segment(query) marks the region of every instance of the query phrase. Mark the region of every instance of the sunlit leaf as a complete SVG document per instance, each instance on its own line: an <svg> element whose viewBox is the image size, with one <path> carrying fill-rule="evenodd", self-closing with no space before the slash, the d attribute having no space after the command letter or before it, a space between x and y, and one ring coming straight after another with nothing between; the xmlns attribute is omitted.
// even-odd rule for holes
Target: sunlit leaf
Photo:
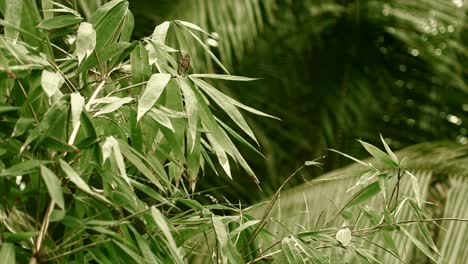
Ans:
<svg viewBox="0 0 468 264"><path fill-rule="evenodd" d="M80 24L80 25L77 32L76 42L75 43L76 47L75 52L78 58L78 63L81 63L85 58L89 57L94 50L94 49L96 45L96 32L94 29L92 24L85 22L84 22Z"/></svg>
<svg viewBox="0 0 468 264"><path fill-rule="evenodd" d="M56 72L52 72L47 70L43 70L42 73L41 80L41 84L43 89L49 98L50 98L60 91L60 87L64 84L64 79L60 73Z"/></svg>
<svg viewBox="0 0 468 264"><path fill-rule="evenodd" d="M153 107L153 106L161 95L164 89L170 80L171 78L170 74L160 73L156 73L151 76L143 93L138 102L137 120L140 120L143 115Z"/></svg>
<svg viewBox="0 0 468 264"><path fill-rule="evenodd" d="M153 34L151 36L152 41L159 44L165 44L166 37L170 24L170 22L166 21L155 27Z"/></svg>

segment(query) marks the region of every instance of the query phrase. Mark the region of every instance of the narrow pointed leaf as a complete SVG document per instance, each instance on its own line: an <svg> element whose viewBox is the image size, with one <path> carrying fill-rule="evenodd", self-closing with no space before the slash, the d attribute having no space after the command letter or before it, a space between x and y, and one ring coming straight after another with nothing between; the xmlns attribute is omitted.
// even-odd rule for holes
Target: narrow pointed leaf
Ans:
<svg viewBox="0 0 468 264"><path fill-rule="evenodd" d="M170 80L171 78L170 74L160 73L156 73L151 76L143 93L138 102L137 120L140 120L143 115L153 107L153 106L161 95L164 89Z"/></svg>
<svg viewBox="0 0 468 264"><path fill-rule="evenodd" d="M231 75L213 74L191 74L188 76L196 78L202 78L217 79L221 80L240 81L251 81L258 80L258 78L254 78L239 76Z"/></svg>
<svg viewBox="0 0 468 264"><path fill-rule="evenodd" d="M72 15L60 15L62 16L53 17L49 19L44 20L36 27L47 30L51 30L71 26L80 23L83 19L79 17Z"/></svg>
<svg viewBox="0 0 468 264"><path fill-rule="evenodd" d="M44 181L48 191L52 199L61 209L65 209L63 194L60 180L57 177L51 170L46 167L42 165L40 167L41 175Z"/></svg>
<svg viewBox="0 0 468 264"><path fill-rule="evenodd" d="M165 218L162 214L156 207L152 207L151 209L151 213L156 223L163 233L169 244L169 249L171 252L173 257L173 261L176 263L180 264L184 263L183 259L179 250L171 233L168 225Z"/></svg>
<svg viewBox="0 0 468 264"><path fill-rule="evenodd" d="M358 140L364 147L368 153L372 155L375 158L381 163L390 167L395 168L399 165L393 160L385 153L376 147L370 144L360 140Z"/></svg>
<svg viewBox="0 0 468 264"><path fill-rule="evenodd" d="M358 192L354 195L353 196L348 203L345 208L350 208L354 206L358 205L370 199L380 192L380 187L378 182L377 181L367 186L363 189Z"/></svg>

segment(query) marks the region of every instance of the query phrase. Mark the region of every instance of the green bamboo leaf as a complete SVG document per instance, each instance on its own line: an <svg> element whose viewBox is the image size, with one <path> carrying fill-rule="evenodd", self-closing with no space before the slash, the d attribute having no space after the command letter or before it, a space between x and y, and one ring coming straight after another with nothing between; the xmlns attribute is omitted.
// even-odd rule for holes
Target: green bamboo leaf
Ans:
<svg viewBox="0 0 468 264"><path fill-rule="evenodd" d="M170 80L172 75L164 73L157 73L152 75L147 84L146 88L143 93L138 102L137 121L140 120L143 115L151 109L161 95L164 89Z"/></svg>
<svg viewBox="0 0 468 264"><path fill-rule="evenodd" d="M240 135L235 131L223 122L218 118L216 118L216 121L231 135L241 143L245 146L246 146L251 150L258 154L260 156L264 158L266 157L256 148L249 142Z"/></svg>
<svg viewBox="0 0 468 264"><path fill-rule="evenodd" d="M144 259L148 264L153 263L162 263L156 259L156 257L148 244L147 240L144 239L135 228L131 225L128 226L131 230L136 240L137 244L140 249L140 250L144 257Z"/></svg>
<svg viewBox="0 0 468 264"><path fill-rule="evenodd" d="M232 102L234 100L220 92L215 88L209 84L202 80L194 77L190 77L191 81L192 80L219 105L238 126L251 138L258 144L258 142L253 132L245 120L240 112Z"/></svg>
<svg viewBox="0 0 468 264"><path fill-rule="evenodd" d="M25 241L36 236L41 232L37 231L33 231L31 232L22 232L14 233L5 232L3 233L3 237L4 237L6 242L18 242Z"/></svg>
<svg viewBox="0 0 468 264"><path fill-rule="evenodd" d="M131 11L129 10L128 10L125 16L124 23L123 21L123 26L120 37L119 42L127 42L131 40L132 33L134 28L134 17Z"/></svg>
<svg viewBox="0 0 468 264"><path fill-rule="evenodd" d="M296 243L297 247L308 256L311 261L311 263L322 264L328 263L325 257L320 254L316 249L309 245L303 242L302 239L292 236L292 240Z"/></svg>
<svg viewBox="0 0 468 264"><path fill-rule="evenodd" d="M419 183L418 178L412 174L412 173L407 170L405 172L410 176L410 180L413 191L415 195L416 200L419 207L421 207L421 189Z"/></svg>
<svg viewBox="0 0 468 264"><path fill-rule="evenodd" d="M355 248L357 247L352 247L353 251L357 254L357 256L364 260L367 263L381 263L379 264L383 263L377 259L377 258L373 256L374 252L365 249Z"/></svg>
<svg viewBox="0 0 468 264"><path fill-rule="evenodd" d="M370 144L360 140L358 140L364 147L368 153L372 155L378 161L385 165L386 165L392 168L396 168L398 167L398 163L396 162L388 155L376 147Z"/></svg>
<svg viewBox="0 0 468 264"><path fill-rule="evenodd" d="M198 36L188 29L186 29L189 33L202 47L205 51L216 63L222 70L228 74L230 74L226 67L225 67L213 53L210 49Z"/></svg>
<svg viewBox="0 0 468 264"><path fill-rule="evenodd" d="M150 112L148 113L150 117L154 119L156 122L169 129L173 132L175 133L175 130L171 122L171 121L166 114L166 113L156 108L152 108Z"/></svg>
<svg viewBox="0 0 468 264"><path fill-rule="evenodd" d="M236 235L240 233L244 230L257 224L261 221L259 220L252 220L243 223L235 229L229 233L229 235L231 238L235 238Z"/></svg>
<svg viewBox="0 0 468 264"><path fill-rule="evenodd" d="M300 253L296 247L295 248L295 243L290 237L283 239L281 242L281 248L286 258L286 262L285 263L291 264L295 264L306 263L305 261L300 254Z"/></svg>
<svg viewBox="0 0 468 264"><path fill-rule="evenodd" d="M22 18L23 0L6 0L5 3L6 7L5 14L4 18L6 23L5 28L5 37L10 39L15 40L18 38L19 34L19 29L21 24Z"/></svg>
<svg viewBox="0 0 468 264"><path fill-rule="evenodd" d="M358 192L354 195L353 196L346 205L345 208L350 208L362 203L370 199L380 192L380 187L378 182L377 181L367 186Z"/></svg>
<svg viewBox="0 0 468 264"><path fill-rule="evenodd" d="M102 51L110 45L116 42L121 34L120 35L125 19L126 15L128 11L128 2L123 0L114 0L102 6L90 17L88 22L92 24L96 32L96 45L95 49L98 56Z"/></svg>
<svg viewBox="0 0 468 264"><path fill-rule="evenodd" d="M11 137L15 137L23 135L27 130L31 128L35 121L34 119L30 118L28 118L20 117L16 122L14 129L12 133Z"/></svg>
<svg viewBox="0 0 468 264"><path fill-rule="evenodd" d="M170 22L166 21L155 27L155 29L152 35L151 36L152 41L159 44L164 45L165 43L167 32L169 28L170 24Z"/></svg>
<svg viewBox="0 0 468 264"><path fill-rule="evenodd" d="M385 141L382 135L380 133L380 137L385 149L387 153L394 162L398 164L398 159L397 157L392 151L388 145Z"/></svg>
<svg viewBox="0 0 468 264"><path fill-rule="evenodd" d="M64 83L64 79L60 73L56 72L52 72L47 70L43 70L42 72L41 79L41 84L44 91L49 98L60 92L60 88Z"/></svg>
<svg viewBox="0 0 468 264"><path fill-rule="evenodd" d="M17 111L21 109L21 107L10 106L6 105L1 105L0 108L0 114L10 112Z"/></svg>
<svg viewBox="0 0 468 264"><path fill-rule="evenodd" d="M440 255L440 253L437 247L432 238L432 236L425 224L426 223L420 222L422 223L417 223L417 226L420 233L425 242L429 245L431 249ZM423 214L424 214L423 210L421 209L420 205L413 200L412 199L408 199L411 208L414 213L417 217L418 220L424 220Z"/></svg>
<svg viewBox="0 0 468 264"><path fill-rule="evenodd" d="M131 186L130 180L127 175L126 170L125 163L121 152L120 149L118 141L112 136L108 136L102 146L103 163L109 158L110 158L112 154L115 159L119 171L122 178Z"/></svg>
<svg viewBox="0 0 468 264"><path fill-rule="evenodd" d="M40 165L40 167L41 175L44 181L48 191L52 199L61 209L65 209L65 207L62 189L60 180L57 177L51 170L46 167L42 165Z"/></svg>
<svg viewBox="0 0 468 264"><path fill-rule="evenodd" d="M218 98L219 97L223 98L227 101L228 101L234 105L247 111L260 116L263 116L275 119L279 119L279 118L272 116L252 108L245 105L235 100L224 94L218 90L202 80L201 79L193 78L191 76L187 76L198 85L199 82L213 94L216 94Z"/></svg>
<svg viewBox="0 0 468 264"><path fill-rule="evenodd" d="M36 170L36 168L45 162L43 162L39 160L27 160L16 164L12 166L7 169L0 171L0 176L14 176L28 174Z"/></svg>
<svg viewBox="0 0 468 264"><path fill-rule="evenodd" d="M133 101L133 98L131 97L126 97L122 98L118 99L120 100L111 103L107 105L94 114L93 117L94 117L105 114L114 112L120 108L124 105L129 103Z"/></svg>
<svg viewBox="0 0 468 264"><path fill-rule="evenodd" d="M132 80L134 84L142 83L146 81L150 78L151 72L151 68L148 55L149 56L148 52L142 43L138 43L133 50L130 55L131 71L132 76Z"/></svg>
<svg viewBox="0 0 468 264"><path fill-rule="evenodd" d="M86 58L90 56L94 50L94 49L96 45L96 32L94 29L92 24L86 22L82 22L84 23L81 23L78 29L77 34L75 45L75 52L77 56L79 65Z"/></svg>
<svg viewBox="0 0 468 264"><path fill-rule="evenodd" d="M72 15L60 15L62 16L53 17L42 21L37 27L43 29L47 30L51 30L71 26L80 23L83 19L83 18Z"/></svg>
<svg viewBox="0 0 468 264"><path fill-rule="evenodd" d="M383 230L382 229L381 234L384 240L385 246L388 249L397 256L399 256L399 254L398 249L394 240L391 235L390 231Z"/></svg>
<svg viewBox="0 0 468 264"><path fill-rule="evenodd" d="M187 114L188 120L188 134L191 140L191 144L189 147L191 153L195 146L195 138L197 133L198 117L198 106L196 96L191 87L189 83L184 79L179 79L180 87L184 96L185 110Z"/></svg>
<svg viewBox="0 0 468 264"><path fill-rule="evenodd" d="M210 34L198 26L192 23L185 21L179 20L175 20L176 23L185 26L187 28L193 29L203 33L210 36L212 35Z"/></svg>
<svg viewBox="0 0 468 264"><path fill-rule="evenodd" d="M168 246L171 253L173 257L173 261L176 263L180 264L184 263L183 258L180 251L179 250L171 233L169 227L165 218L162 214L156 207L152 207L151 209L151 213L156 223L163 233L169 244Z"/></svg>
<svg viewBox="0 0 468 264"><path fill-rule="evenodd" d="M127 146L121 143L120 148L122 153L128 161L130 161L142 174L156 186L161 190L165 190L158 179L156 177L148 168L139 157L135 155L129 150L130 146Z"/></svg>
<svg viewBox="0 0 468 264"><path fill-rule="evenodd" d="M402 230L405 234L417 248L429 258L436 263L440 263L432 256L432 254L429 248L418 239L411 234L411 232L407 231L405 228L400 226L400 230Z"/></svg>
<svg viewBox="0 0 468 264"><path fill-rule="evenodd" d="M213 74L191 74L188 76L195 78L202 78L217 79L221 80L240 81L252 81L260 79L258 78L254 78L239 76L231 75Z"/></svg>
<svg viewBox="0 0 468 264"><path fill-rule="evenodd" d="M70 180L72 182L81 190L86 193L109 204L112 204L107 198L97 193L93 192L86 182L82 179L74 169L67 163L61 159L59 160L60 166Z"/></svg>
<svg viewBox="0 0 468 264"><path fill-rule="evenodd" d="M50 11L61 13L67 13L72 14L76 16L80 16L80 14L79 12L60 3L56 1L50 0L43 0L46 1L50 1L53 5L54 6L58 7L51 10ZM44 9L44 6L43 7Z"/></svg>
<svg viewBox="0 0 468 264"><path fill-rule="evenodd" d="M130 50L132 45L131 43L125 42L120 42L109 45L108 47L97 54L95 53L88 57L80 67L80 72L88 70L98 66L98 61L101 65L102 64L106 63L113 58L117 58L123 54L126 50Z"/></svg>
<svg viewBox="0 0 468 264"><path fill-rule="evenodd" d="M245 160L234 145L226 133L226 132L221 129L217 123L213 115L206 104L205 100L201 94L198 90L194 90L199 104L199 112L203 127L211 132L207 134L208 139L212 145L215 152L221 165L228 175L230 175L230 169L226 153L227 153L237 161L243 168L253 179L258 184L258 180L254 173ZM209 161L209 156L204 155L205 160ZM210 167L212 165L209 163Z"/></svg>
<svg viewBox="0 0 468 264"><path fill-rule="evenodd" d="M3 243L0 249L0 258L3 264L15 264L16 262L15 252L15 248L14 244L10 243Z"/></svg>
<svg viewBox="0 0 468 264"><path fill-rule="evenodd" d="M48 137L43 137L38 145L44 146L44 147L49 149L52 150L63 152L75 152L79 150L74 146L69 144L68 143L56 138L51 136L46 136Z"/></svg>
<svg viewBox="0 0 468 264"><path fill-rule="evenodd" d="M221 255L225 257L229 262L230 263L242 263L244 262L241 256L237 250L232 244L231 240L230 240L227 232L226 231L226 227L223 222L221 218L222 217L213 217L212 220L213 227L216 235L216 239L218 240Z"/></svg>
<svg viewBox="0 0 468 264"><path fill-rule="evenodd" d="M119 248L129 256L137 263L145 263L144 259L136 252L131 248L123 243L120 242L116 240L112 240ZM129 243L128 241L127 243Z"/></svg>

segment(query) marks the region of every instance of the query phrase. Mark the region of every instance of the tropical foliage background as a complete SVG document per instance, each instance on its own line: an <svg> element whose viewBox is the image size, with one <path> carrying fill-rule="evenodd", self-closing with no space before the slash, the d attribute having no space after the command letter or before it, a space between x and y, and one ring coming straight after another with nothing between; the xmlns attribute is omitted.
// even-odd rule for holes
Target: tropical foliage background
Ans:
<svg viewBox="0 0 468 264"><path fill-rule="evenodd" d="M197 263L328 263L378 263L411 262L463 263L467 215L463 213L467 201L465 172L467 135L466 118L466 8L462 1L322 1L256 0L234 1L195 0L175 1L0 0L0 74L0 258L8 263ZM314 179L319 175L351 162L358 164ZM446 141L404 148L413 144L437 140ZM405 149L395 155L391 149ZM339 194L324 198L323 193ZM373 159L360 161L371 154Z"/></svg>

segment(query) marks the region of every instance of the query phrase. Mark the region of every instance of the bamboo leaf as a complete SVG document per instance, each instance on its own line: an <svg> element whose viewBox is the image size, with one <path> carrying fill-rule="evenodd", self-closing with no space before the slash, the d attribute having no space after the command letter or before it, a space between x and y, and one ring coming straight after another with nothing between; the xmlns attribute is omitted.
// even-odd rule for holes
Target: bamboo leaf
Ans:
<svg viewBox="0 0 468 264"><path fill-rule="evenodd" d="M397 162L396 162L385 153L376 147L370 144L360 140L358 140L364 147L368 152L370 154L378 161L385 165L390 166L388 167L394 168L398 167L398 166Z"/></svg>
<svg viewBox="0 0 468 264"><path fill-rule="evenodd" d="M52 72L47 70L43 70L42 72L41 79L41 84L44 91L49 98L60 92L60 87L64 84L64 80L61 74L57 72Z"/></svg>
<svg viewBox="0 0 468 264"><path fill-rule="evenodd" d="M140 120L143 115L151 109L161 95L164 89L170 80L171 78L170 74L162 73L157 73L152 75L147 84L146 88L143 93L138 102L137 120Z"/></svg>
<svg viewBox="0 0 468 264"><path fill-rule="evenodd" d="M62 16L53 17L42 21L37 27L42 29L49 30L50 30L67 27L80 23L82 19L83 18L72 15L60 15Z"/></svg>
<svg viewBox="0 0 468 264"><path fill-rule="evenodd" d="M220 217L213 217L212 220L213 227L216 235L216 239L218 240L220 247L220 251L221 255L225 257L230 263L243 263L242 257L234 246L229 238L228 234L226 231L226 227Z"/></svg>
<svg viewBox="0 0 468 264"><path fill-rule="evenodd" d="M388 145L385 141L382 135L380 133L380 137L385 149L387 153L394 162L398 164L398 159L397 157L392 151Z"/></svg>
<svg viewBox="0 0 468 264"><path fill-rule="evenodd" d="M76 49L75 48L75 52L78 58L78 63L81 64L82 60L90 56L94 50L96 46L96 32L94 29L92 24L86 22L82 22L84 23L81 23L78 29L77 34L75 45Z"/></svg>
<svg viewBox="0 0 468 264"><path fill-rule="evenodd" d="M151 37L152 41L156 43L164 45L165 43L167 32L169 28L170 24L170 22L166 21L155 27L155 29Z"/></svg>
<svg viewBox="0 0 468 264"><path fill-rule="evenodd" d="M378 182L377 181L367 186L355 194L346 205L345 208L350 208L362 203L370 199L380 192L380 187Z"/></svg>
<svg viewBox="0 0 468 264"><path fill-rule="evenodd" d="M200 44L205 51L216 63L221 69L228 74L230 74L226 67L225 67L213 53L207 45L196 35L191 31L187 29L187 30L192 37Z"/></svg>
<svg viewBox="0 0 468 264"><path fill-rule="evenodd" d="M429 248L425 245L418 239L411 234L412 233L408 231L404 228L400 226L400 228L416 247L429 258L436 263L440 263L432 256L432 254Z"/></svg>
<svg viewBox="0 0 468 264"><path fill-rule="evenodd" d="M251 138L258 144L258 142L253 132L249 126L240 112L232 102L233 100L219 91L209 84L195 77L189 78L192 80L220 106L239 127Z"/></svg>
<svg viewBox="0 0 468 264"><path fill-rule="evenodd" d="M112 204L108 199L100 194L93 191L91 189L88 185L78 174L70 165L61 159L59 160L60 166L70 180L72 182L81 190L86 193L98 199L107 203L108 204Z"/></svg>
<svg viewBox="0 0 468 264"><path fill-rule="evenodd" d="M62 189L60 180L57 177L51 170L46 167L42 165L40 165L40 167L41 175L44 181L48 191L52 199L61 209L65 209L65 207Z"/></svg>
<svg viewBox="0 0 468 264"><path fill-rule="evenodd" d="M171 233L168 225L165 218L162 214L156 207L152 207L151 209L151 213L156 223L163 233L169 244L168 246L171 253L173 257L173 261L174 261L179 264L185 263L184 262L181 253L177 247L174 239Z"/></svg>
<svg viewBox="0 0 468 264"><path fill-rule="evenodd" d="M177 23L186 27L192 29L199 31L207 35L211 36L211 34L210 34L198 26L192 23L185 21L179 20L175 20L176 22Z"/></svg>
<svg viewBox="0 0 468 264"><path fill-rule="evenodd" d="M230 75L214 74L190 74L189 77L198 78L202 78L217 79L221 80L240 81L251 81L258 80L258 78L254 78L239 76Z"/></svg>
<svg viewBox="0 0 468 264"><path fill-rule="evenodd" d="M94 114L93 117L100 116L98 115L103 115L109 113L115 112L117 110L125 104L127 104L133 101L133 98L129 97L123 97L125 98L121 98L117 101L111 103L107 105Z"/></svg>
<svg viewBox="0 0 468 264"><path fill-rule="evenodd" d="M189 146L190 152L192 152L194 148L195 144L195 138L197 133L198 117L198 108L196 96L191 87L189 83L184 79L179 79L180 87L184 96L185 110L187 114L188 120L188 133L190 137L191 141L191 146Z"/></svg>

